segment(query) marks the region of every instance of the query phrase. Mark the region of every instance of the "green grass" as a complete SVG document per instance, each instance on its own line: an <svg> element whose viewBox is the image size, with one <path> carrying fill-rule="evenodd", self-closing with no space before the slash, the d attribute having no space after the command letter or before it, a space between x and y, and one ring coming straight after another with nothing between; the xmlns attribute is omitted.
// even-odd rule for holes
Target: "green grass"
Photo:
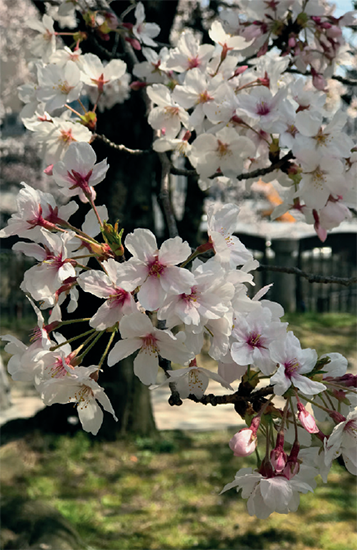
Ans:
<svg viewBox="0 0 357 550"><path fill-rule="evenodd" d="M326 313L322 314L314 313L304 313L286 314L282 320L289 322L289 327L301 341L303 347L310 347L316 349L319 354L331 352L338 352L347 357L356 360L357 358L357 347L356 343L357 329L356 316L345 313Z"/></svg>
<svg viewBox="0 0 357 550"><path fill-rule="evenodd" d="M39 433L5 445L0 449L2 494L5 498L20 495L33 500L42 499L55 506L73 525L85 541L96 550L174 549L279 550L357 550L356 524L356 490L355 479L337 464L333 467L327 486L320 480L314 494L302 495L299 512L285 516L274 513L268 520L258 520L247 515L245 502L232 490L223 495L219 494L225 484L233 479L236 470L253 463L233 457L227 443L234 432L224 430L220 432L161 432L161 439L140 438L110 443L101 443L80 432L74 437L43 436ZM319 353L337 351L351 358L356 358L356 328L354 316L343 314L295 314L284 317L305 347L316 347ZM2 333L10 332L20 337L28 333L33 323L21 327L5 326Z"/></svg>
<svg viewBox="0 0 357 550"><path fill-rule="evenodd" d="M4 498L20 494L31 499L42 499L54 505L74 526L82 537L92 548L103 550L164 549L199 549L320 550L355 550L357 546L355 530L356 494L354 478L338 465L334 466L327 486L320 481L314 495L302 495L300 508L297 513L286 516L274 513L268 520L258 520L247 515L245 502L232 490L222 495L219 494L225 483L233 479L235 473L240 467L253 465L253 461L234 458L227 444L234 432L222 431L218 432L161 432L161 440L141 439L104 443L93 441L82 432L73 437L42 436L38 433L16 442L10 443L0 448L2 488Z"/></svg>

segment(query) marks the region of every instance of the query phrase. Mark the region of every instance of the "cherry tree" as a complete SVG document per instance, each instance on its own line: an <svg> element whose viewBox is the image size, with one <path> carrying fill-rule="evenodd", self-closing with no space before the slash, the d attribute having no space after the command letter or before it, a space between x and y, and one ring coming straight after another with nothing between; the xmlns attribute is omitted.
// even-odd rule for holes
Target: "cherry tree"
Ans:
<svg viewBox="0 0 357 550"><path fill-rule="evenodd" d="M3 239L13 234L26 239L13 247L38 262L25 273L21 287L32 303L39 322L34 340L28 346L12 336L3 336L10 359L8 369L14 380L32 380L45 405L76 403L82 429L96 435L100 429L105 409L117 422L119 413L101 386L109 370L120 369L121 360L133 356L133 376L154 392L159 369L164 372L169 406L180 406L185 398L206 406L233 403L236 412L247 425L227 443L238 458L256 453L256 468L241 468L222 490L236 489L247 502L248 513L264 519L274 511L285 514L298 509L300 493L313 492L318 474L326 483L332 462L341 455L350 474L357 473L356 376L347 373L347 360L334 350L319 357L314 349L304 349L282 319L283 307L265 298L269 285L249 297L248 286L254 286L254 272L259 264L234 234L240 211L236 204L213 204L207 210L207 242L198 244L182 240L171 202L170 174L186 176L203 190L219 181L234 185L244 182L248 187L258 179L273 181L283 200L273 215L293 210L325 241L328 231L350 217L355 204L357 155L352 139L344 132L345 114L326 109L329 84L339 63L348 63L350 54L342 30L356 23L354 11L337 18L330 6L320 0L242 1L220 9L217 17L207 18L201 34L184 27L173 46L159 42L162 26L147 19L143 3L132 3L123 11L114 11L108 3L71 0L57 4L40 20L27 22L36 34L30 48L32 81L20 87L19 94L25 104L21 117L26 128L32 132L44 159L46 175L66 198L78 198L88 210L81 223L73 222L79 204L72 200L60 206L54 197L24 184L17 201L18 209L0 235ZM168 236L160 245L148 227L121 226L108 216L107 204L100 204L100 191L110 170L110 159L97 160L96 143L116 153L125 170L125 158L144 159L148 172L157 169L158 193ZM141 123L155 138L145 149L116 141L99 131L102 116L117 103L125 106L135 94L145 106ZM199 356L206 337L210 342L209 355L218 362L217 373L203 368ZM88 319L75 315L81 299L94 306ZM207 394L210 378L227 390L224 395ZM328 419L335 425L331 433L322 432L318 422ZM67 338L66 326L85 326L81 332ZM100 359L93 365L92 349L100 349ZM98 309L90 298L102 300ZM60 31L62 22L72 30ZM96 53L88 51L88 44L94 45ZM260 450L258 435L266 444Z"/></svg>

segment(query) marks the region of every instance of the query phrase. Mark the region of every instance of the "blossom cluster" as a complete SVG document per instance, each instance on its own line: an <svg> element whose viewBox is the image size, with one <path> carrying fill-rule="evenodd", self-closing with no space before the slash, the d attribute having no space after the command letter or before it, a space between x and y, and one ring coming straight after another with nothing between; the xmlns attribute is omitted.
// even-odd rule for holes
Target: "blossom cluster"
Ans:
<svg viewBox="0 0 357 550"><path fill-rule="evenodd" d="M229 445L237 458L257 453L257 469L239 469L234 481L222 490L236 487L248 501L248 513L264 518L274 511L284 513L298 509L299 494L314 490L319 473L325 482L333 460L341 454L350 473L357 474L356 376L347 373L347 360L338 353L329 353L319 358L315 350L304 348L282 319L283 307L265 298L269 285L250 298L247 289L254 286L253 272L259 264L234 234L240 209L234 204L210 205L207 214L208 241L194 250L177 235L158 245L154 233L140 227L125 236L109 223L106 205L97 205L95 186L104 181L108 168L107 160L99 162L90 143L95 139L97 112L126 100L132 91L143 89L150 104L148 122L156 133L153 150L160 154L172 151L186 156L207 188L217 177L233 183L244 178L248 186L255 180L250 175L255 169L269 169L269 180L276 179L285 196L275 215L292 208L301 212L324 241L327 231L351 215L349 207L354 205L357 159L353 141L343 132L345 117L339 110L331 118L325 107L327 78L346 52L341 28L354 23L353 13L337 20L321 1L287 0L268 2L243 0L246 16L243 20L233 9L224 11L208 30L212 44L204 44L190 31L183 31L175 47L155 50L159 26L146 21L143 3L133 4L135 24L109 10L91 10L76 1L63 2L58 11L58 21L80 11L89 31L105 42L113 32L119 34L126 49L139 52L145 60L134 64L131 76L122 58L104 62L93 53L82 53L80 46L87 33L73 31L74 49L60 47L51 16L29 24L38 34L31 45L33 82L20 87L20 98L26 103L21 115L24 125L35 135L47 167L45 171L66 198L77 197L91 207L80 230L69 221L79 206L73 200L60 207L52 194L37 190L24 183L17 199L17 211L0 232L0 238L16 235L23 239L13 248L38 262L25 273L21 287L34 307L38 321L32 342L27 346L11 335L3 336L6 351L12 355L7 368L14 380L32 380L45 404L75 402L83 429L96 435L103 421L103 409L116 417L114 408L99 383L104 371L132 355L134 374L149 388L156 389L158 370L163 369L174 400L191 399L204 402L210 378L227 390L226 402L232 402L248 426L234 436ZM66 340L60 329L71 323L85 323L87 319L66 319L76 310L81 293L91 294L104 301L89 319L89 327L79 335ZM208 339L210 356L218 363L217 373L200 366L199 354ZM108 335L99 365L86 365L89 351ZM322 432L316 423L328 419L336 424L331 434ZM266 438L264 459L257 451L258 433ZM295 79L293 67L306 75Z"/></svg>
<svg viewBox="0 0 357 550"><path fill-rule="evenodd" d="M183 31L175 48L162 47L157 53L154 38L161 32L157 24L145 22L144 4L138 3L135 9L135 24L119 21L112 12L89 11L82 7L82 15L90 28L95 29L102 39L109 39L110 32L116 32L131 46L140 51L145 60L136 63L130 76L125 62L115 58L106 63L92 53L81 54L80 43L87 38L85 33L73 33L75 49L57 47L58 33L54 31L54 20L45 14L42 21L28 24L39 33L32 44L34 82L19 87L20 99L26 103L21 115L24 125L33 132L47 164L51 165L62 158L69 144L74 141L91 142L96 123L96 108L102 110L127 100L131 91L145 88L152 104L147 121L158 134L152 148L157 152L174 151L187 157L199 175L201 185L207 188L218 178L231 186L244 179L248 187L255 181L248 174L256 170L269 168L269 174L262 180L273 181L283 200L274 210L273 219L290 210L314 227L321 240L325 241L328 231L352 216L350 209L356 207L356 153L353 141L343 130L347 115L339 109L331 114L326 107L328 89L327 80L333 73L337 64L352 62L341 30L355 22L355 12L350 12L337 19L323 2L292 0L268 2L258 1L244 3L245 15L243 19L234 9L224 10L209 29L210 44L204 44L189 30ZM81 114L69 106L81 96L95 104L94 109ZM80 9L80 2L67 2L67 9ZM59 116L54 116L65 106L69 107Z"/></svg>
<svg viewBox="0 0 357 550"><path fill-rule="evenodd" d="M249 298L246 285L254 285L252 272L259 264L234 234L239 208L235 205L211 206L208 212L208 241L194 250L179 237L167 239L159 247L153 233L147 229L136 228L121 244L121 234L107 222L106 206L96 206L93 186L104 180L108 166L105 160L99 163L90 144L72 142L63 158L53 166L53 178L61 188L86 199L91 207L81 228L77 230L68 220L78 207L73 201L59 208L53 196L34 189L24 183L18 197L18 209L0 233L0 237L16 235L29 240L16 243L13 248L38 262L25 273L21 286L36 310L38 325L32 342L28 347L12 335L3 336L6 351L11 354L8 370L14 380L32 381L46 405L74 402L84 430L97 434L103 419L102 407L116 418L113 407L99 383L104 367L112 367L135 352L133 371L143 384L155 389L159 367L163 368L167 377L166 382L180 399L202 399L211 378L233 393L235 381L248 387L253 408L244 410L242 416L250 427L236 434L230 443L235 456L245 456L257 449L257 431L263 427L268 443L276 438L276 446L268 452L256 471L239 470L235 480L224 488L243 488L243 498L248 497L248 512L264 518L273 511L285 513L298 507L298 493L313 490L313 478L320 472L325 480L333 459L342 453L349 471L356 474L357 464L356 448L352 445L357 433L355 376L346 374L347 362L338 352L319 358L315 350L302 348L299 341L281 320L283 307L264 298L269 286ZM104 301L89 319L89 329L67 341L59 330L68 323L86 321L82 319L63 320L61 306L66 306L69 314L77 309L79 289ZM83 361L92 347L105 333L110 335L99 365L84 366ZM320 431L313 415L305 408L308 401L321 417L321 412L335 420L336 426L330 437ZM218 372L213 372L202 367L197 359L205 339L210 341L209 355L218 362ZM321 443L306 455L300 453L300 445L311 446L310 433L316 433ZM257 387L269 379L270 399L261 399ZM288 457L284 450L284 437L288 440L294 428L293 447ZM274 396L284 396L285 405L283 409L273 405ZM96 259L101 269L93 269L87 265L90 258ZM79 338L86 339L74 349L69 345ZM169 371L163 359L179 367ZM212 256L204 262L199 256L209 251Z"/></svg>

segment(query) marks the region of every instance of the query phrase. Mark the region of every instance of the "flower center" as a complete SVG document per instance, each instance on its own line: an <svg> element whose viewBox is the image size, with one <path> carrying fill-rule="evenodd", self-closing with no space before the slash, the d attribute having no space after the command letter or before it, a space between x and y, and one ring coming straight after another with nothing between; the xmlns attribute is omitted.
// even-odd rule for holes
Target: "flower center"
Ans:
<svg viewBox="0 0 357 550"><path fill-rule="evenodd" d="M191 288L191 293L189 294L182 294L180 295L180 299L186 303L189 304L192 302L197 302L198 292L196 285Z"/></svg>
<svg viewBox="0 0 357 550"><path fill-rule="evenodd" d="M289 378L291 378L295 372L299 369L300 365L297 359L295 358L284 364L285 370L285 375Z"/></svg>
<svg viewBox="0 0 357 550"><path fill-rule="evenodd" d="M129 292L128 292L121 288L117 288L116 290L115 288L114 294L110 296L109 301L110 306L113 307L118 306L122 307L130 295Z"/></svg>
<svg viewBox="0 0 357 550"><path fill-rule="evenodd" d="M60 130L60 135L59 140L69 144L74 141L76 141L72 134L72 130L70 129L68 130Z"/></svg>
<svg viewBox="0 0 357 550"><path fill-rule="evenodd" d="M166 266L160 263L160 262L156 256L155 259L148 264L148 275L151 276L158 277L158 278L164 273Z"/></svg>
<svg viewBox="0 0 357 550"><path fill-rule="evenodd" d="M199 94L199 98L198 103L204 103L212 100L213 98L209 95L207 91L205 91Z"/></svg>
<svg viewBox="0 0 357 550"><path fill-rule="evenodd" d="M197 55L196 57L192 58L188 58L188 65L189 69L195 68L200 66L200 64L201 64L199 59Z"/></svg>
<svg viewBox="0 0 357 550"><path fill-rule="evenodd" d="M228 144L221 142L223 141L218 140L218 143L217 152L220 157L225 157L223 156L231 155L232 153L230 149Z"/></svg>
<svg viewBox="0 0 357 550"><path fill-rule="evenodd" d="M165 113L172 117L180 115L179 114L179 107L171 106L166 106L164 109Z"/></svg>
<svg viewBox="0 0 357 550"><path fill-rule="evenodd" d="M74 87L69 85L67 81L65 81L63 82L58 84L57 88L62 92L62 93L67 95Z"/></svg>
<svg viewBox="0 0 357 550"><path fill-rule="evenodd" d="M141 348L141 351L145 353L153 354L157 354L159 350L158 351L157 342L157 338L152 334L150 333L143 337L142 338L142 342L143 344Z"/></svg>
<svg viewBox="0 0 357 550"><path fill-rule="evenodd" d="M270 113L270 108L268 104L266 102L262 101L261 102L260 104L257 104L257 114L261 116L264 116Z"/></svg>
<svg viewBox="0 0 357 550"><path fill-rule="evenodd" d="M254 332L253 332L249 334L249 337L246 343L251 347L254 348L259 348L263 347L263 342L261 338L261 334Z"/></svg>

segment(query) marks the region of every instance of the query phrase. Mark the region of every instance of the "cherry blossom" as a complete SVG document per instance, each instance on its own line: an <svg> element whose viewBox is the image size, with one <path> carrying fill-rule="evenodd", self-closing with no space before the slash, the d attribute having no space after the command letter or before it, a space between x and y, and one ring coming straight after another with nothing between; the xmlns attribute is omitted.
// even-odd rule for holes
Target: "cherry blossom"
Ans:
<svg viewBox="0 0 357 550"><path fill-rule="evenodd" d="M79 97L83 84L80 80L80 71L75 63L69 60L63 68L57 65L48 65L43 68L39 67L38 74L39 86L37 90L37 98L41 101L45 103L45 109L50 113L55 110L62 107L67 103L71 103Z"/></svg>
<svg viewBox="0 0 357 550"><path fill-rule="evenodd" d="M133 256L124 267L126 273L121 280L130 281L136 286L140 286L138 297L140 303L144 308L152 311L157 309L162 305L167 294L189 294L195 283L194 276L188 271L175 266L187 259L191 251L187 242L183 242L181 238L177 237L166 240L158 250L155 236L151 231L144 229L136 229L125 238L125 246Z"/></svg>
<svg viewBox="0 0 357 550"><path fill-rule="evenodd" d="M136 22L132 29L134 36L141 42L142 42L148 46L156 47L155 41L151 40L158 35L160 31L160 27L155 23L149 23L145 22L145 11L144 6L140 1L136 6L134 14L136 19Z"/></svg>
<svg viewBox="0 0 357 550"><path fill-rule="evenodd" d="M225 388L232 390L233 388L219 375L209 370L199 366L197 366L196 360L192 360L189 367L178 369L168 371L169 379L164 384L174 383L175 389L179 394L182 399L187 398L190 394L195 396L198 399L202 398L209 384L209 379L212 379L221 384Z"/></svg>
<svg viewBox="0 0 357 550"><path fill-rule="evenodd" d="M84 83L91 87L96 87L101 94L107 85L114 82L122 77L126 70L126 65L121 59L113 59L108 63L105 66L97 55L89 53L81 56L80 60L81 78Z"/></svg>
<svg viewBox="0 0 357 550"><path fill-rule="evenodd" d="M121 283L121 277L123 274L123 265L110 259L101 263L105 273L92 270L82 273L78 278L78 283L85 292L89 292L98 297L107 299L90 320L90 325L98 330L103 330L114 325L119 322L124 315L129 315L138 310L131 292L135 289L136 285L129 282Z"/></svg>
<svg viewBox="0 0 357 550"><path fill-rule="evenodd" d="M175 138L181 129L181 123L187 128L189 128L189 115L181 106L174 101L167 88L162 84L153 84L147 91L149 98L158 106L151 110L148 119L149 124L156 130L160 130L165 137L170 138Z"/></svg>
<svg viewBox="0 0 357 550"><path fill-rule="evenodd" d="M313 487L298 476L289 480L284 476L266 477L250 468L242 468L237 473L234 481L228 484L223 488L222 493L232 488L236 487L238 491L242 490L242 498L248 498L247 507L249 515L256 516L260 519L265 519L274 511L284 514L297 510L299 503L299 493L313 492Z"/></svg>
<svg viewBox="0 0 357 550"><path fill-rule="evenodd" d="M240 136L236 131L231 128L224 128L215 135L209 134L200 134L193 143L190 155L190 161L202 177L212 176L219 169L226 177L234 177L242 171L244 163L250 156L254 155L255 147L251 140L243 136Z"/></svg>
<svg viewBox="0 0 357 550"><path fill-rule="evenodd" d="M207 232L215 252L215 260L221 263L224 267L231 268L236 267L252 260L252 255L241 242L238 238L233 235L236 228L238 218L239 210L238 206L231 204L227 204L222 206L218 205L213 205L208 208L207 213Z"/></svg>
<svg viewBox="0 0 357 550"><path fill-rule="evenodd" d="M184 336L182 332L174 336L171 331L154 328L150 320L146 315L139 313L135 313L127 315L120 321L119 328L122 339L116 343L114 347L108 355L108 365L112 366L139 349L139 353L134 360L134 372L144 384L148 385L155 384L156 380L159 363L159 356L177 363L187 363L193 355L186 348L184 344Z"/></svg>
<svg viewBox="0 0 357 550"><path fill-rule="evenodd" d="M27 22L27 26L36 31L40 33L40 34L36 36L32 42L31 47L31 52L37 57L42 58L45 62L49 61L50 57L54 52L56 48L56 41L54 27L54 21L50 16L45 14L42 19L42 21L32 19Z"/></svg>
<svg viewBox="0 0 357 550"><path fill-rule="evenodd" d="M357 410L355 409L350 412L346 418L342 417L342 421L337 424L328 439L325 439L325 452L324 459L325 465L331 464L332 460L336 458L342 454L347 470L354 475L357 475L357 449L356 445L357 437Z"/></svg>
<svg viewBox="0 0 357 550"><path fill-rule="evenodd" d="M56 224L61 224L67 221L72 214L78 209L78 205L72 201L63 206L58 207L54 198L50 193L45 193L39 190L33 188L24 182L22 182L23 189L21 189L17 197L17 212L12 215L8 222L8 225L0 231L0 238L5 238L11 235L17 235L24 237L35 238L40 235L39 228L42 227L46 229L55 229Z"/></svg>
<svg viewBox="0 0 357 550"><path fill-rule="evenodd" d="M103 413L97 402L102 406L104 410L112 414L113 418L117 421L114 410L106 394L93 377L98 371L98 366L90 366L88 367L77 367L73 370L67 366L70 376L63 376L49 379L40 386L43 400L47 405L51 405L55 403L73 403L77 404L78 416L84 430L96 435L98 432L103 420Z"/></svg>
<svg viewBox="0 0 357 550"><path fill-rule="evenodd" d="M95 198L95 192L92 188L103 180L109 167L107 163L106 159L96 164L97 157L92 147L87 143L72 143L69 146L62 160L55 164L53 171L53 175L56 182L61 188L61 192L68 196L73 196L78 195L82 202L87 202L89 198Z"/></svg>
<svg viewBox="0 0 357 550"><path fill-rule="evenodd" d="M170 70L174 70L180 73L197 67L204 71L210 58L211 58L214 50L214 46L206 44L201 45L191 30L185 30L181 35L178 42L177 47L170 51L170 55L165 64L166 68Z"/></svg>
<svg viewBox="0 0 357 550"><path fill-rule="evenodd" d="M279 365L277 372L269 379L274 386L274 393L277 395L283 395L292 384L306 395L313 395L325 390L327 388L322 383L312 380L304 375L310 373L313 369L317 360L317 354L315 350L309 349L301 349L299 341L292 332L288 332L285 340L273 342L269 347L271 359Z"/></svg>

